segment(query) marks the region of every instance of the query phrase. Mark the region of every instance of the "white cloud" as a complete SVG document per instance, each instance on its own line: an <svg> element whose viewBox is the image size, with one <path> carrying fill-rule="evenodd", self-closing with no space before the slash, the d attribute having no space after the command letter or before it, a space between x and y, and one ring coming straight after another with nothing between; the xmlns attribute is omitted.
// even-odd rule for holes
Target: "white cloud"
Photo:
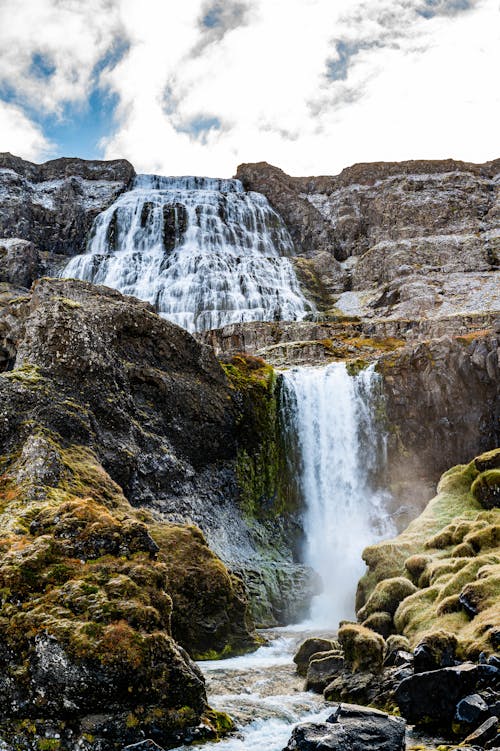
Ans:
<svg viewBox="0 0 500 751"><path fill-rule="evenodd" d="M67 101L84 103L93 83L93 67L119 39L126 39L130 48L115 67L107 67L96 81L118 95L117 122L103 143L106 158L128 157L140 171L231 175L239 162L267 160L294 174L333 173L356 161L452 157L480 161L498 156L497 124L500 118L500 91L496 80L500 66L500 32L498 0L249 0L127 0L1 0L0 44L14 48L22 39L22 54L9 54L0 64L0 75L34 105L58 113ZM43 86L30 69L34 52L45 55L56 69ZM35 13L34 21L27 25L26 6Z"/></svg>
<svg viewBox="0 0 500 751"><path fill-rule="evenodd" d="M24 158L33 161L43 160L50 153L52 145L47 140L39 128L33 124L19 108L14 105L5 103L0 101L0 115L1 151L9 151L15 155L22 154Z"/></svg>
<svg viewBox="0 0 500 751"><path fill-rule="evenodd" d="M17 99L31 108L46 113L61 115L65 104L84 104L93 83L95 65L106 53L110 53L119 40L121 31L118 5L114 0L0 0L0 82L16 95Z"/></svg>

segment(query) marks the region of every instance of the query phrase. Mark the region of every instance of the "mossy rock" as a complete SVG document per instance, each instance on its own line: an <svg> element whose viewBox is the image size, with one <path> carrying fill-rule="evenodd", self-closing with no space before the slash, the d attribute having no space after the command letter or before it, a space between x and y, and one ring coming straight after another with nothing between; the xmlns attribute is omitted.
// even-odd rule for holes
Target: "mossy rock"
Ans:
<svg viewBox="0 0 500 751"><path fill-rule="evenodd" d="M438 630L427 633L419 642L415 648L414 653L414 666L415 672L424 672L452 666L455 664L456 651L458 643L455 635L443 630Z"/></svg>
<svg viewBox="0 0 500 751"><path fill-rule="evenodd" d="M385 654L387 655L390 653L398 651L402 651L411 652L411 646L410 642L408 638L400 634L392 634L387 638L386 643L386 650Z"/></svg>
<svg viewBox="0 0 500 751"><path fill-rule="evenodd" d="M397 632L407 637L414 647L428 634L443 631L457 635L457 657L475 659L481 651L491 653L498 648L500 613L500 585L496 568L500 563L500 512L498 508L484 509L473 490L484 486L484 477L500 471L496 469L479 470L483 465L480 460L452 468L442 476L436 497L430 501L423 513L397 538L367 548L362 554L370 569L360 582L358 601L366 600L365 608L357 612L362 616L377 603L376 597L385 582L409 575L415 587L413 593L401 599L394 616L394 626ZM486 455L487 462L495 461L497 451Z"/></svg>
<svg viewBox="0 0 500 751"><path fill-rule="evenodd" d="M317 637L313 637L305 640L301 643L293 659L293 660L297 667L297 673L302 676L306 675L308 666L312 656L319 653L326 652L339 648L340 645L336 641Z"/></svg>
<svg viewBox="0 0 500 751"><path fill-rule="evenodd" d="M365 619L375 613L384 612L393 616L402 600L417 591L416 586L408 579L404 577L393 577L379 582L371 594L366 604L358 613L358 618Z"/></svg>
<svg viewBox="0 0 500 751"><path fill-rule="evenodd" d="M492 469L500 469L500 448L498 448L484 453L474 459L474 463L476 468L479 472L483 472Z"/></svg>
<svg viewBox="0 0 500 751"><path fill-rule="evenodd" d="M364 671L376 673L381 670L384 656L385 644L383 637L371 630L361 625L352 623L343 625L339 630L338 639L343 649L346 665L354 672Z"/></svg>
<svg viewBox="0 0 500 751"><path fill-rule="evenodd" d="M372 630L381 635L385 639L394 632L393 616L387 612L376 612L372 614L362 622L363 626Z"/></svg>
<svg viewBox="0 0 500 751"><path fill-rule="evenodd" d="M488 469L480 474L475 480L472 486L472 493L474 497L484 508L489 509L500 507L500 469Z"/></svg>

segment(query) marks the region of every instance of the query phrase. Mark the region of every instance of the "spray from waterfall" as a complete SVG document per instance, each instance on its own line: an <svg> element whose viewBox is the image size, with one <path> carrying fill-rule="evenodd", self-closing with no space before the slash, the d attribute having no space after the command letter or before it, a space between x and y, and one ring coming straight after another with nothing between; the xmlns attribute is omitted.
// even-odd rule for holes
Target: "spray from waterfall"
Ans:
<svg viewBox="0 0 500 751"><path fill-rule="evenodd" d="M298 464L298 490L304 510L305 560L322 577L323 593L312 602L311 622L318 627L332 627L345 618L353 618L356 583L365 570L361 555L364 547L392 534L394 529L387 511L389 494L380 487L386 456L385 434L377 424L376 409L380 399L379 379L372 365L355 376L349 375L345 363L335 363L324 367L314 368L298 367L284 373L282 395L287 437Z"/></svg>
<svg viewBox="0 0 500 751"><path fill-rule="evenodd" d="M217 328L230 323L261 320L302 320L312 308L301 291L289 256L293 255L293 243L283 222L262 194L244 191L241 181L198 177L165 177L154 175L137 175L131 190L122 194L115 203L96 218L90 236L86 253L71 259L61 275L109 286L152 303L161 315L191 331Z"/></svg>

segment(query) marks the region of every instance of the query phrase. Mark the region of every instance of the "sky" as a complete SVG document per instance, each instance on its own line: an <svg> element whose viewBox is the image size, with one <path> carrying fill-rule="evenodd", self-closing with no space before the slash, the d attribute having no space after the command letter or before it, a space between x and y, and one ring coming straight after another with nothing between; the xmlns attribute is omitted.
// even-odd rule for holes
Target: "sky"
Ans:
<svg viewBox="0 0 500 751"><path fill-rule="evenodd" d="M174 0L0 0L0 149L36 162L65 155L93 159L129 158L138 172L232 176L240 162L267 161L294 175L333 174L356 162L449 158L480 162L500 157L500 0Z"/></svg>

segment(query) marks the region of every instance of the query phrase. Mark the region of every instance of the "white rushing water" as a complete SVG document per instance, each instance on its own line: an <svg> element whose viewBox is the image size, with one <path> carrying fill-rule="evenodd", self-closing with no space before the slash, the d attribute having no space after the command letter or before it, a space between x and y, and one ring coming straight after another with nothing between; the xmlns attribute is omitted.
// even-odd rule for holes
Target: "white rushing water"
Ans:
<svg viewBox="0 0 500 751"><path fill-rule="evenodd" d="M324 367L298 367L283 373L283 405L288 439L297 467L298 490L304 507L305 561L321 575L324 591L313 603L310 621L318 627L336 627L341 619L354 617L354 601L356 585L364 570L361 554L364 547L395 532L387 510L389 494L381 489L379 480L385 464L385 434L377 424L376 411L380 401L379 380L372 365L355 376L349 375L345 363L334 363Z"/></svg>
<svg viewBox="0 0 500 751"><path fill-rule="evenodd" d="M209 703L214 708L229 713L238 727L235 734L217 744L208 743L201 746L206 751L282 751L289 739L294 725L302 721L323 721L332 713L332 706L325 703L321 695L303 691L304 680L296 674L292 657L303 638L310 635L294 631L290 632L285 628L266 635L272 640L252 654L230 659L198 663L205 674ZM175 751L187 751L188 747L181 747ZM332 637L331 633L323 635Z"/></svg>
<svg viewBox="0 0 500 751"><path fill-rule="evenodd" d="M137 175L131 190L122 194L115 203L96 218L90 236L86 253L72 258L62 273L62 277L77 278L109 286L153 304L161 315L191 331L200 331L242 321L302 320L313 308L302 295L289 255L293 255L293 243L283 222L262 194L244 191L240 181L197 177L172 178L153 175Z"/></svg>

